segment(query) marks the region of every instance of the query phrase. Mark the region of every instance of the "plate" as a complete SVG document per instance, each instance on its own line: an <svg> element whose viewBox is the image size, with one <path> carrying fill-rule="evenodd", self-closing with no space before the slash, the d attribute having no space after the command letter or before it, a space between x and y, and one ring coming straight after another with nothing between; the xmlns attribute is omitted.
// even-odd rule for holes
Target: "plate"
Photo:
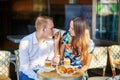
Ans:
<svg viewBox="0 0 120 80"><path fill-rule="evenodd" d="M53 67L44 67L44 72L50 72L54 70L56 69Z"/></svg>
<svg viewBox="0 0 120 80"><path fill-rule="evenodd" d="M60 76L68 77L73 75L74 74L69 74L65 73L67 74L62 74L58 72L58 74L62 75Z"/></svg>
<svg viewBox="0 0 120 80"><path fill-rule="evenodd" d="M76 73L75 67L73 66L66 66L60 65L66 68L66 70L69 68L71 68L75 71L71 73L65 72L66 73L61 73L58 68L61 66L56 66L56 69L57 73L61 75L62 76L68 77L71 76Z"/></svg>

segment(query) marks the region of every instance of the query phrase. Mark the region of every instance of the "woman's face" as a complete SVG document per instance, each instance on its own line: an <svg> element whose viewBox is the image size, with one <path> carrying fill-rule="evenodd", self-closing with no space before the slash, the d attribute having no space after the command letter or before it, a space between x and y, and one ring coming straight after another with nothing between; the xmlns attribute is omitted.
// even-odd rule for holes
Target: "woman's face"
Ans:
<svg viewBox="0 0 120 80"><path fill-rule="evenodd" d="M74 24L73 26L74 22L72 21L70 21L70 26L69 31L71 35L71 36L75 36L74 28Z"/></svg>

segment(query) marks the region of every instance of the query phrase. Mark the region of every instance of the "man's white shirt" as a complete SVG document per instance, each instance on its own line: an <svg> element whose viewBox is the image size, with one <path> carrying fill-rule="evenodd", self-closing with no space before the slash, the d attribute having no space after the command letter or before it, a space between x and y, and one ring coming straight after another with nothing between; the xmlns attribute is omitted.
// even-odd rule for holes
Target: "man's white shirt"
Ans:
<svg viewBox="0 0 120 80"><path fill-rule="evenodd" d="M54 55L54 44L53 40L47 40L40 44L39 44L35 34L36 34L35 32L23 38L20 43L19 49L20 65L20 71L21 71L29 77L34 79L37 80L38 80L37 78L37 74L32 70L36 70L34 69L38 66L44 66L45 61L48 57L49 60L53 60L52 59Z"/></svg>

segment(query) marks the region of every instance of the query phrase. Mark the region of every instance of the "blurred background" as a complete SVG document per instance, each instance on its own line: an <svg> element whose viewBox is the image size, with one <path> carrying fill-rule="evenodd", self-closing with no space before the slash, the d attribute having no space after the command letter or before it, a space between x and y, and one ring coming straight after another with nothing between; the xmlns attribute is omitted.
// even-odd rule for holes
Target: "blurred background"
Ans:
<svg viewBox="0 0 120 80"><path fill-rule="evenodd" d="M55 28L66 30L70 29L69 28L69 23L70 19L71 19L78 16L83 16L88 20L89 24L90 31L91 37L94 41L96 46L108 46L114 44L119 44L120 42L120 30L119 26L120 18L119 19L120 11L120 6L119 0L0 0L0 50L8 50L12 52L14 55L14 50L19 48L19 43L16 43L12 42L9 40L7 38L8 35L27 35L35 31L34 25L36 17L40 15L45 15L53 17ZM11 80L16 80L16 75L14 71L14 67L11 63L10 76L13 79ZM111 74L110 68L107 68L108 74L108 75L112 75Z"/></svg>
<svg viewBox="0 0 120 80"><path fill-rule="evenodd" d="M6 37L6 35L12 34L29 34L28 27L33 26L34 26L34 24L35 20L38 15L47 15L53 17L55 26L56 28L67 29L68 29L69 24L68 26L69 20L70 18L74 16L73 14L75 14L77 16L82 15L81 6L79 5L91 5L92 7L92 0L63 0L65 1L57 0L0 0L0 27L1 25L0 34L0 40L4 40ZM91 6L89 10L90 11L86 11L91 13L92 11ZM92 16L92 14L88 15L91 16ZM69 19L67 18L69 17ZM75 11L72 11L73 10ZM71 12L73 13L70 13Z"/></svg>

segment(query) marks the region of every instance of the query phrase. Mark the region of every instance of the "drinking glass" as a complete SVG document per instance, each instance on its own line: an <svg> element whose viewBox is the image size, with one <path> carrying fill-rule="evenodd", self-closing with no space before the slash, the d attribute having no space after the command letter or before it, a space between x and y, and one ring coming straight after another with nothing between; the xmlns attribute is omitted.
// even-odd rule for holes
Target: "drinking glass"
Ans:
<svg viewBox="0 0 120 80"><path fill-rule="evenodd" d="M45 66L46 68L50 68L51 66L51 60L45 60Z"/></svg>

